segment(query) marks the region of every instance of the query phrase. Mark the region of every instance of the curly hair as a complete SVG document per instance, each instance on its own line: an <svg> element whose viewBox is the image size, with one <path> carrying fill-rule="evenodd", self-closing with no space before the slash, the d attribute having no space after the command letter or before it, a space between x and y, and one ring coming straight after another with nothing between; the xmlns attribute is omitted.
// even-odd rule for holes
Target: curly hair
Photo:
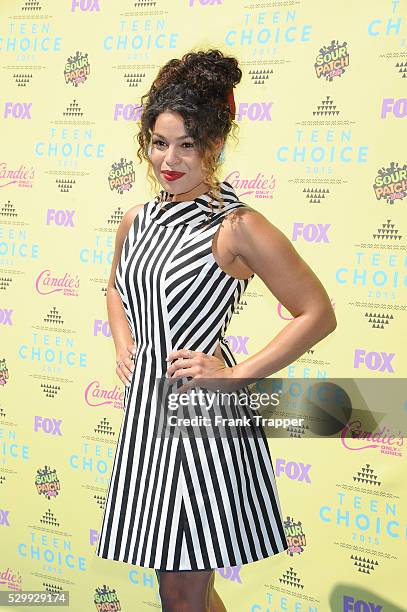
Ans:
<svg viewBox="0 0 407 612"><path fill-rule="evenodd" d="M153 189L159 189L160 185L155 176L148 152L156 119L160 113L168 111L179 113L183 118L186 134L194 139L195 144L201 156L203 179L209 186L209 196L221 203L223 202L219 189L220 180L217 175L221 163L216 153L216 140L222 138L225 142L229 132L235 138L235 131L238 127L234 121L228 100L228 92L241 81L242 72L238 66L238 60L232 56L226 56L219 50L211 49L207 51L188 52L179 59L170 59L159 71L148 92L141 97L142 110L138 124L140 129L137 135L138 145L137 156L141 164L144 159L148 164L147 177Z"/></svg>

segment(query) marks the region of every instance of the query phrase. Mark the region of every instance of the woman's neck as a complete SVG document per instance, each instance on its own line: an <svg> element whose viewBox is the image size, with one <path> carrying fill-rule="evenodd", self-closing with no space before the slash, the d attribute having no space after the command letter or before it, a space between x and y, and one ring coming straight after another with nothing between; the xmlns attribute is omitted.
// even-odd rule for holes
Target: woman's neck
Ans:
<svg viewBox="0 0 407 612"><path fill-rule="evenodd" d="M170 199L171 202L179 202L192 200L208 192L209 188L210 188L208 184L202 181L195 187L195 188L187 192L175 194Z"/></svg>

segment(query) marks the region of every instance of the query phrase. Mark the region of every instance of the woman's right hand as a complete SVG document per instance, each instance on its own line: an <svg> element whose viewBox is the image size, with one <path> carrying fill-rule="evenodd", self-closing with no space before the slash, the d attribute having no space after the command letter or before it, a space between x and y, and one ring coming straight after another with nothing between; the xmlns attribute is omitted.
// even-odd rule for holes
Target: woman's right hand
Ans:
<svg viewBox="0 0 407 612"><path fill-rule="evenodd" d="M134 363L133 358L136 352L136 347L134 344L130 344L123 350L117 353L116 358L116 372L120 379L126 386L130 386L130 382L132 374L134 370Z"/></svg>

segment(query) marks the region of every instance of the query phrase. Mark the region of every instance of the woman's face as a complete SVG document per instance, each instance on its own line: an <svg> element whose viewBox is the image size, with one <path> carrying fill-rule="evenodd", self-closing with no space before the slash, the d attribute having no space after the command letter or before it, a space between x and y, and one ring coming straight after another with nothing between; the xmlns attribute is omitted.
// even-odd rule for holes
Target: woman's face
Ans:
<svg viewBox="0 0 407 612"><path fill-rule="evenodd" d="M152 146L151 161L155 175L164 189L174 195L173 201L180 201L192 199L206 192L209 188L203 181L203 174L201 166L201 155L194 143L192 137L186 135L183 118L178 113L164 112L157 117L152 134Z"/></svg>

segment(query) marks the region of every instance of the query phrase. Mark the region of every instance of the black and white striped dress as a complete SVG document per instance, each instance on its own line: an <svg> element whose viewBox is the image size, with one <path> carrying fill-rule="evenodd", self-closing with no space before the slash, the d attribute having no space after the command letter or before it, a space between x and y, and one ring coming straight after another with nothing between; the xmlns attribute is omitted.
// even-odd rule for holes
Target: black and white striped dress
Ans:
<svg viewBox="0 0 407 612"><path fill-rule="evenodd" d="M265 435L209 438L157 437L155 426L157 409L156 380L165 377L168 364L164 359L173 349L186 348L213 355L219 342L226 365L234 365L236 361L225 339L225 333L232 315L252 276L244 280L231 277L219 267L212 253L212 239L224 216L234 209L244 206L229 183L223 180L220 184L223 206L205 194L190 201L171 202L169 193L162 190L158 196L144 205L135 218L123 245L115 280L137 349L130 387L125 387L124 414L114 460L96 554L100 557L163 570L195 570L230 567L249 563L274 555L287 549L273 465Z"/></svg>

